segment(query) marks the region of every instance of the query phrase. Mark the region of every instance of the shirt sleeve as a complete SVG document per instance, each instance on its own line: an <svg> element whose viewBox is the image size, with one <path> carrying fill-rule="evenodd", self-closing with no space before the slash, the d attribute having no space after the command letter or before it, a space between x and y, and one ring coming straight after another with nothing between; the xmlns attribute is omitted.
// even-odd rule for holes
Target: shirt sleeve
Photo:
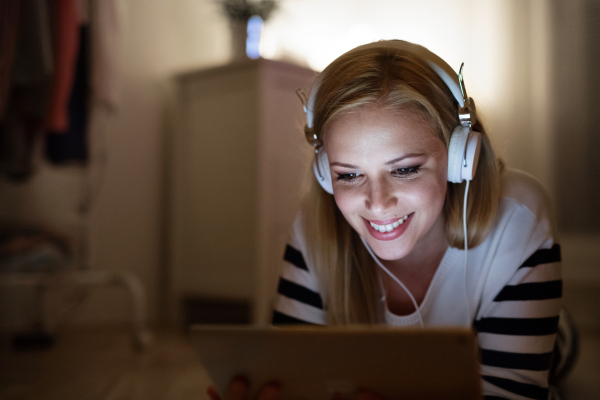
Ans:
<svg viewBox="0 0 600 400"><path fill-rule="evenodd" d="M272 325L297 324L303 324L326 325L326 319L325 308L319 288L318 281L312 266L307 261L304 238L300 218L297 217L293 227L290 242L286 247L276 297L272 321Z"/></svg>
<svg viewBox="0 0 600 400"><path fill-rule="evenodd" d="M477 331L481 357L481 370L485 399L547 399L549 394L548 379L551 364L561 305L562 285L560 264L561 258L559 244L546 241L544 246L534 251L520 266L482 314L474 322L474 326Z"/></svg>

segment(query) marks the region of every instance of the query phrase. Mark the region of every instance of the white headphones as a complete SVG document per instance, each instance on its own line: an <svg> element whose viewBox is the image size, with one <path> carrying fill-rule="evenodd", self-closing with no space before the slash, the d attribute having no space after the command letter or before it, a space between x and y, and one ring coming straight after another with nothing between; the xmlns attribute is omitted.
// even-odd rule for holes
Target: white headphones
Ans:
<svg viewBox="0 0 600 400"><path fill-rule="evenodd" d="M476 172L480 149L481 133L470 130L476 121L476 109L473 99L467 96L462 76L462 64L458 76L450 66L438 56L421 46L408 42L397 40L375 42L360 46L344 54L344 56L365 49L373 48L405 50L422 58L430 67L446 84L459 104L458 114L461 125L457 126L452 133L448 149L448 173L447 180L454 183L460 183L465 180L472 180ZM317 78L312 87L307 101L298 93L303 102L307 120L305 131L307 140L315 149L315 160L313 164L313 170L318 181L326 192L333 194L333 190L328 158L321 141L313 131L314 109L317 95L323 79L327 74L329 66Z"/></svg>

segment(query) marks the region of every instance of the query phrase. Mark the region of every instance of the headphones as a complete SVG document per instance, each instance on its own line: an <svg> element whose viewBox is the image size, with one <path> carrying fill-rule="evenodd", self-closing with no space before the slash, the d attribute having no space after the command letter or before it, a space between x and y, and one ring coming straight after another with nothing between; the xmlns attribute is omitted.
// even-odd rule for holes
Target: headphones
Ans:
<svg viewBox="0 0 600 400"><path fill-rule="evenodd" d="M450 90L459 104L458 113L460 123L452 133L448 147L448 168L447 181L454 183L459 183L472 180L475 174L479 157L481 140L481 134L471 129L476 122L476 110L474 100L467 96L462 73L464 62L461 66L458 76L450 66L438 56L421 46L409 42L398 40L389 40L376 42L360 46L344 54L343 57L362 50L374 48L396 50L404 50L417 56L425 61L429 66L443 81ZM324 190L329 194L333 194L333 189L328 157L321 141L313 131L314 109L317 95L323 79L327 75L329 66L317 77L311 88L309 96L307 100L301 90L296 91L303 104L307 122L305 128L305 134L307 141L315 148L315 157L313 168L316 178Z"/></svg>

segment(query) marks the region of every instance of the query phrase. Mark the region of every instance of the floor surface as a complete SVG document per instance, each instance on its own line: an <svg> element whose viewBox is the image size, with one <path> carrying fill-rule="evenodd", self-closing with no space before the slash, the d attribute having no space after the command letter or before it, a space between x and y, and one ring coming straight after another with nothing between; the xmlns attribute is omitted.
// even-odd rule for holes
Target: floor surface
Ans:
<svg viewBox="0 0 600 400"><path fill-rule="evenodd" d="M204 400L209 399L205 392L209 379L184 334L172 332L156 332L154 343L145 353L137 353L131 345L131 337L126 329L111 328L92 329L67 329L57 335L55 345L47 351L14 351L10 345L10 336L0 334L0 400ZM600 302L600 291L597 286L565 285L564 300L580 329L580 353L573 370L561 387L564 400L600 400L600 312L597 306Z"/></svg>
<svg viewBox="0 0 600 400"><path fill-rule="evenodd" d="M64 332L58 337L55 345L51 350L18 352L12 351L8 338L3 338L0 353L0 399L5 400L100 400L155 400L162 399L169 400L208 399L204 392L209 380L186 339L182 334L170 333L155 334L154 344L144 353L138 353L132 348L128 331L121 329L97 329Z"/></svg>

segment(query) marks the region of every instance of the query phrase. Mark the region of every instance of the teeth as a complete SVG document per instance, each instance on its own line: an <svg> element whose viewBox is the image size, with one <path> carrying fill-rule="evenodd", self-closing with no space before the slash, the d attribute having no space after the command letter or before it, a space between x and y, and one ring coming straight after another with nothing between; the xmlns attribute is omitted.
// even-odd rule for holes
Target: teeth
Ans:
<svg viewBox="0 0 600 400"><path fill-rule="evenodd" d="M374 229L379 231L380 232L389 232L401 225L403 222L407 220L408 216L409 215L407 215L392 224L382 225L378 225L371 222L370 223L370 224Z"/></svg>

